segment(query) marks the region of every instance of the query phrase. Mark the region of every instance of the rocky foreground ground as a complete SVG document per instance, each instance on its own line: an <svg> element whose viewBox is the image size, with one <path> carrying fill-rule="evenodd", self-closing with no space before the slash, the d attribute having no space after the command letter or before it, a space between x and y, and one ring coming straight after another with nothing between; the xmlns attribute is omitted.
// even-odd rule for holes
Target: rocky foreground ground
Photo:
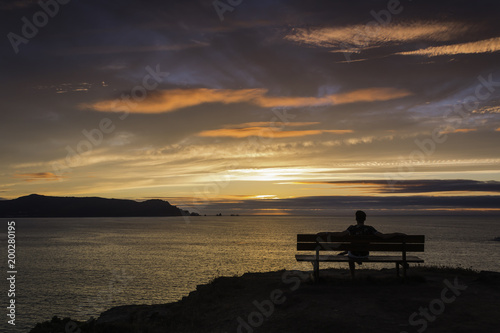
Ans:
<svg viewBox="0 0 500 333"><path fill-rule="evenodd" d="M54 318L49 322L38 324L30 333L63 332L67 333L88 332L126 333L131 332L151 333L162 332L233 332L246 333L259 332L409 332L500 332L500 273L448 268L414 267L409 270L410 275L404 282L397 278L394 269L372 270L358 270L356 280L351 280L348 270L331 269L321 271L321 280L317 283L312 282L308 273L288 271L261 273L248 273L238 277L220 277L206 285L202 285L178 302L154 305L133 305L116 307L102 313L98 319L85 322L76 322L65 319Z"/></svg>

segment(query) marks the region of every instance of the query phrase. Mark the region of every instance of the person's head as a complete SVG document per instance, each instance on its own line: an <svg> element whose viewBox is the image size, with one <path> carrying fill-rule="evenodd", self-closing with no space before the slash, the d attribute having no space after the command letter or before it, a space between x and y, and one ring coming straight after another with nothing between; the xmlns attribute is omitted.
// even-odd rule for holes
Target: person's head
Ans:
<svg viewBox="0 0 500 333"><path fill-rule="evenodd" d="M359 224L363 224L366 219L366 213L360 210L357 210L355 216L356 216L356 220L358 223Z"/></svg>

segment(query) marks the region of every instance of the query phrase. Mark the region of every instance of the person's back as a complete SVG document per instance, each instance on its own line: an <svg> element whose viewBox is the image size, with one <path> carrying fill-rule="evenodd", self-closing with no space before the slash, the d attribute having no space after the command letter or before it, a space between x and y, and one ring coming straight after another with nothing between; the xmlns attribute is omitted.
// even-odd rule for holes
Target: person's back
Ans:
<svg viewBox="0 0 500 333"><path fill-rule="evenodd" d="M364 235L374 235L381 238L390 238L396 236L406 236L402 233L395 233L385 234L378 232L373 226L364 225L366 218L366 213L362 211L356 211L356 218L357 224L349 226L345 231L341 232L321 232L316 234L322 237L331 235L331 236ZM349 266L351 271L351 275L354 277L355 262L362 264L362 260L355 260L360 259L366 258L370 255L368 251L348 251L347 253L350 258L353 258L349 262ZM341 255L345 255L346 251L338 254Z"/></svg>
<svg viewBox="0 0 500 333"><path fill-rule="evenodd" d="M374 227L363 224L366 219L366 214L362 211L356 211L356 218L357 224L349 226L346 231L352 236L363 235L376 235L378 232ZM367 251L351 251L347 254L352 257L367 257L370 253Z"/></svg>
<svg viewBox="0 0 500 333"><path fill-rule="evenodd" d="M349 233L349 235L374 235L378 232L377 231L374 227L362 224L357 224L359 225L352 225L347 228L347 230Z"/></svg>

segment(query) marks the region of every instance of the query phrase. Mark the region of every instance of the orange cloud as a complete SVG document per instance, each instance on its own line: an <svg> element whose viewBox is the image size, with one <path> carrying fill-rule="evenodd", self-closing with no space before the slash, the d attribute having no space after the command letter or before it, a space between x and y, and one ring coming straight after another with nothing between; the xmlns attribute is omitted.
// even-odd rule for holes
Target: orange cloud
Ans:
<svg viewBox="0 0 500 333"><path fill-rule="evenodd" d="M260 96L256 101L259 106L266 107L300 107L309 106L334 105L361 102L366 102L381 101L404 97L410 95L408 91L400 89L390 88L368 88L345 93L329 95L320 98L312 97L276 97Z"/></svg>
<svg viewBox="0 0 500 333"><path fill-rule="evenodd" d="M238 90L222 89L214 89L201 88L197 89L183 89L163 90L157 94L148 96L149 97L139 103L127 103L114 100L110 100L98 102L90 105L82 105L82 107L93 109L97 111L112 112L127 111L133 113L148 113L152 114L170 112L183 108L194 106L206 103L222 103L227 104L251 101L266 93L267 89L242 89Z"/></svg>
<svg viewBox="0 0 500 333"><path fill-rule="evenodd" d="M41 172L39 173L15 174L13 178L21 178L28 182L40 180L45 180L50 181L59 180L61 177L54 174L50 172Z"/></svg>
<svg viewBox="0 0 500 333"><path fill-rule="evenodd" d="M343 104L359 102L365 102L384 101L404 97L411 95L409 91L403 89L389 88L369 88L341 94L335 95L329 95L334 104Z"/></svg>
<svg viewBox="0 0 500 333"><path fill-rule="evenodd" d="M236 128L227 128L203 131L198 134L198 136L207 137L220 137L243 138L253 136L257 136L267 138L279 138L300 137L313 135L317 135L325 133L344 134L354 132L350 130L303 130L285 131L277 127L252 126L248 127L239 127L242 125L255 124L253 123L244 123L246 124L241 124ZM300 126L307 123L287 123L286 126Z"/></svg>
<svg viewBox="0 0 500 333"><path fill-rule="evenodd" d="M164 90L156 94L149 96L144 101L127 103L116 100L109 100L88 104L81 105L81 107L103 112L124 112L153 114L171 112L184 108L209 103L221 103L225 104L242 103L248 103L268 108L277 107L300 107L309 106L332 105L361 102L369 102L390 100L411 95L409 91L403 89L389 88L371 88L358 90L350 92L330 95L322 97L298 97L276 96L267 96L268 89L241 89L237 90L227 89L215 89L199 88L197 89L182 89Z"/></svg>
<svg viewBox="0 0 500 333"><path fill-rule="evenodd" d="M500 37L490 39L466 43L457 44L442 46L430 47L423 49L412 51L404 52L396 53L402 55L423 55L429 57L439 56L446 55L469 54L485 53L492 52L500 51Z"/></svg>
<svg viewBox="0 0 500 333"><path fill-rule="evenodd" d="M256 127L273 127L274 122L246 122L248 123L226 125L225 128L237 128ZM304 126L320 124L320 122L288 122L286 123L279 123L280 125L284 124L286 126L291 127Z"/></svg>
<svg viewBox="0 0 500 333"><path fill-rule="evenodd" d="M453 129L455 130L451 130L442 132L443 134L456 133L465 133L477 131L477 129Z"/></svg>

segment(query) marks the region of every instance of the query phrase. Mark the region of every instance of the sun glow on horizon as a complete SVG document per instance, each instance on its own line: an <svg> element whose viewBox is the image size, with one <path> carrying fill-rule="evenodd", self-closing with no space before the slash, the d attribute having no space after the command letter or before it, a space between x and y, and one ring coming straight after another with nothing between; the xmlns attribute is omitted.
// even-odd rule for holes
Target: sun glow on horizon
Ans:
<svg viewBox="0 0 500 333"><path fill-rule="evenodd" d="M500 207L500 160L497 147L500 140L500 27L498 20L499 3L451 2L444 4L414 1L411 6L377 6L369 1L355 2L343 1L281 2L270 11L269 2L256 0L247 8L232 6L221 23L208 0L204 5L167 1L144 4L132 1L116 16L103 1L88 6L78 3L67 7L72 13L53 21L37 42L15 44L0 78L4 84L4 112L0 112L1 136L0 200L9 200L34 193L55 196L92 196L121 199L161 198L190 206L219 206L229 211L252 203L252 209L293 207L294 212L312 212L311 206L331 207L333 199L344 203L367 200L396 207L406 198L433 208L438 200L454 207ZM16 0L4 7L6 25L15 27L37 1ZM292 206L303 198L306 209Z"/></svg>

